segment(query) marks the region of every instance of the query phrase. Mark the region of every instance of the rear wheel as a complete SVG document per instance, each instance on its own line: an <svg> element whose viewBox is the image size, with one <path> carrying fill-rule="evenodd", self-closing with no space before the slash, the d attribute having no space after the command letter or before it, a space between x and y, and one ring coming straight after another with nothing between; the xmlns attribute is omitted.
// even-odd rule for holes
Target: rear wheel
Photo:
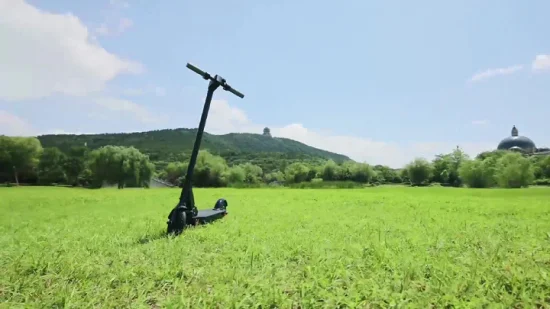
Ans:
<svg viewBox="0 0 550 309"><path fill-rule="evenodd" d="M172 213L168 222L167 232L168 234L172 234L179 235L185 228L187 224L187 215L183 208L175 208L172 212Z"/></svg>

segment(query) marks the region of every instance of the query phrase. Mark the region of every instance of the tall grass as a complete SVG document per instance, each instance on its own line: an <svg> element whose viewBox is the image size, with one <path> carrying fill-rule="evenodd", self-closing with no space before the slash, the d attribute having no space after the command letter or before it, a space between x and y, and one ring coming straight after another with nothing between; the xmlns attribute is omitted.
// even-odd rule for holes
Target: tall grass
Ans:
<svg viewBox="0 0 550 309"><path fill-rule="evenodd" d="M533 308L550 306L550 188L508 190L490 189L379 187L360 190L196 189L195 199L200 209L211 208L217 198L224 197L229 201L229 216L209 226L191 228L178 237L165 237L166 217L180 195L175 189L109 189L91 190L67 188L21 187L0 189L0 307L81 308L235 308L239 307L270 308L381 308L396 307L419 308L462 308L466 307Z"/></svg>

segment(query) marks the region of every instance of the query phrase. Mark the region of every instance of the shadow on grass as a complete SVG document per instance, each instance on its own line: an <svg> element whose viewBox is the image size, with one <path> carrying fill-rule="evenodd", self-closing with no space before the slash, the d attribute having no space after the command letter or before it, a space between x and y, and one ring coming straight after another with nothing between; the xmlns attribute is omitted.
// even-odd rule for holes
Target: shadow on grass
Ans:
<svg viewBox="0 0 550 309"><path fill-rule="evenodd" d="M180 235L169 234L166 230L158 230L154 232L149 232L145 235L140 238L134 243L139 244L146 244L151 242L154 241L162 239L169 238L179 237ZM209 225L213 224L215 222L210 222L208 223L196 225L188 225L184 230L182 233L188 233L196 229L200 229L205 228Z"/></svg>
<svg viewBox="0 0 550 309"><path fill-rule="evenodd" d="M170 236L167 232L163 230L159 230L159 231L152 233L146 235L142 237L135 242L138 244L146 244L150 242L166 238L170 237Z"/></svg>

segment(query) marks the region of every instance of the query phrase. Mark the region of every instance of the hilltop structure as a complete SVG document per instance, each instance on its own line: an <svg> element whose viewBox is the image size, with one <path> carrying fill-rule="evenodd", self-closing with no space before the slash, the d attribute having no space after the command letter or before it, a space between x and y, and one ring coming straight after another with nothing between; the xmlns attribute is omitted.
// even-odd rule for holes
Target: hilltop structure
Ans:
<svg viewBox="0 0 550 309"><path fill-rule="evenodd" d="M511 136L509 136L500 141L497 147L498 150L504 150L517 151L529 155L550 155L550 148L537 148L534 142L529 138L525 136L520 136L518 130L514 125L511 132Z"/></svg>

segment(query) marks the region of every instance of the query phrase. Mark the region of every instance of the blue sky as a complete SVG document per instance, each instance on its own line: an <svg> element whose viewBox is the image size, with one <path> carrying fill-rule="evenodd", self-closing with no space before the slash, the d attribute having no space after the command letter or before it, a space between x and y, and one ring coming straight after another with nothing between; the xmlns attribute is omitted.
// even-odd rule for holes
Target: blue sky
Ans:
<svg viewBox="0 0 550 309"><path fill-rule="evenodd" d="M471 155L495 148L499 141L510 134L511 126L516 124L520 133L533 139L539 147L550 147L548 116L550 112L550 20L547 16L549 1L459 1L317 1L133 1L111 0L79 1L57 0L42 1L0 0L0 38L4 43L0 55L0 134L17 135L145 131L155 129L197 126L207 83L184 66L189 61L213 74L219 73L246 96L240 99L222 91L216 93L206 131L218 134L232 132L260 132L264 126L271 127L274 135L298 140L313 146L345 154L356 160L399 167L417 157L433 158L434 154L451 151L458 144Z"/></svg>

